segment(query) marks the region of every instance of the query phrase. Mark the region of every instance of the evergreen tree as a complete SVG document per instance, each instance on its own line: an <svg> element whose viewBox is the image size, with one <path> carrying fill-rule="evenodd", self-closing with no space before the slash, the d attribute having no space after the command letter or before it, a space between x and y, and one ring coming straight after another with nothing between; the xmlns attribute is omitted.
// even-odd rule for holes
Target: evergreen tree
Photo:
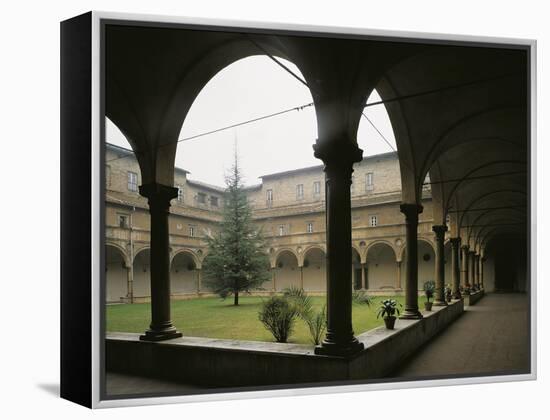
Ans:
<svg viewBox="0 0 550 420"><path fill-rule="evenodd" d="M256 229L252 222L252 212L243 188L242 178L235 153L235 161L230 173L226 178L225 202L223 212L223 219L217 232L206 236L209 250L203 265L203 270L205 277L205 284L212 290L224 299L232 293L234 297L234 305L238 305L239 293L244 292L248 293L253 289L259 288L269 277L269 260L265 252L266 243L260 230Z"/></svg>

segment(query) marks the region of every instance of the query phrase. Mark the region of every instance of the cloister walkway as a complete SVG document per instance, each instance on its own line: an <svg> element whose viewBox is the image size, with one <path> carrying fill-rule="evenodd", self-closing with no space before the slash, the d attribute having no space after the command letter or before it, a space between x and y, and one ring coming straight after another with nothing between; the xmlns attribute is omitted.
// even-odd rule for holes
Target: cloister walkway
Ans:
<svg viewBox="0 0 550 420"><path fill-rule="evenodd" d="M418 378L428 376L492 374L526 372L529 368L529 303L527 294L507 294L493 293L487 295L474 306L467 307L463 315L427 345L420 350L391 376L395 377Z"/></svg>

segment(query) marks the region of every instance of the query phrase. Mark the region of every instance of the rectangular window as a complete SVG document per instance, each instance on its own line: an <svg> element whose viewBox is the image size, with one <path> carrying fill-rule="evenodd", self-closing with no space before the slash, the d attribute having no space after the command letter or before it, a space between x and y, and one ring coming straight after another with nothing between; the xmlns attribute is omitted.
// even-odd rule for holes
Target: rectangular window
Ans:
<svg viewBox="0 0 550 420"><path fill-rule="evenodd" d="M206 194L204 193L199 192L197 195L197 202L200 204L206 204Z"/></svg>
<svg viewBox="0 0 550 420"><path fill-rule="evenodd" d="M219 203L218 197L214 196L211 196L210 199L211 206L216 207L218 207Z"/></svg>
<svg viewBox="0 0 550 420"><path fill-rule="evenodd" d="M371 215L369 218L369 223L371 227L374 227L378 225L378 222L377 215Z"/></svg>
<svg viewBox="0 0 550 420"><path fill-rule="evenodd" d="M304 193L303 184L300 184L296 185L296 199L298 200L302 200L304 197Z"/></svg>
<svg viewBox="0 0 550 420"><path fill-rule="evenodd" d="M306 227L307 233L313 233L313 222L308 222Z"/></svg>
<svg viewBox="0 0 550 420"><path fill-rule="evenodd" d="M313 193L314 197L319 197L321 192L321 186L320 181L315 181L313 184Z"/></svg>
<svg viewBox="0 0 550 420"><path fill-rule="evenodd" d="M195 235L195 226L191 226L190 224L189 229L189 236L194 237Z"/></svg>
<svg viewBox="0 0 550 420"><path fill-rule="evenodd" d="M184 191L183 186L178 186L178 196L177 198L178 202L183 203L184 201Z"/></svg>
<svg viewBox="0 0 550 420"><path fill-rule="evenodd" d="M118 226L121 228L128 228L129 226L129 219L128 215L124 215L120 214L118 216Z"/></svg>
<svg viewBox="0 0 550 420"><path fill-rule="evenodd" d="M370 172L366 174L366 190L369 191L373 190L374 188L373 178L373 174L374 173Z"/></svg>
<svg viewBox="0 0 550 420"><path fill-rule="evenodd" d="M137 192L138 190L138 178L137 173L129 171L127 172L128 190L130 191Z"/></svg>
<svg viewBox="0 0 550 420"><path fill-rule="evenodd" d="M285 233L285 226L283 225L279 225L278 232L279 236L283 236Z"/></svg>
<svg viewBox="0 0 550 420"><path fill-rule="evenodd" d="M270 207L272 206L273 200L273 191L272 189L268 189L266 192L266 198L267 206Z"/></svg>

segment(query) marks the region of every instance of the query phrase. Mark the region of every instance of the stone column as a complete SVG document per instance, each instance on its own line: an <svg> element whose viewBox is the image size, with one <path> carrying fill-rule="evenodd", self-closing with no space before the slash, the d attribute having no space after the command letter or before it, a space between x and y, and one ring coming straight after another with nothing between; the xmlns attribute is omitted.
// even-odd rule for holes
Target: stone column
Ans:
<svg viewBox="0 0 550 420"><path fill-rule="evenodd" d="M436 244L435 249L435 297L433 305L436 306L448 306L445 297L445 270L444 239L447 229L447 225L436 225L431 228L435 234L435 240Z"/></svg>
<svg viewBox="0 0 550 420"><path fill-rule="evenodd" d="M303 270L303 266L298 267L300 268L300 288L303 289L304 287Z"/></svg>
<svg viewBox="0 0 550 420"><path fill-rule="evenodd" d="M406 256L407 260L405 268L405 305L404 310L400 318L403 319L420 319L422 316L418 308L418 249L417 238L418 216L424 208L420 205L414 204L401 204L400 209L405 216L406 232Z"/></svg>
<svg viewBox="0 0 550 420"><path fill-rule="evenodd" d="M479 269L479 264L480 256L479 254L475 254L474 263L475 282L477 288L479 289L480 285L479 274L480 274Z"/></svg>
<svg viewBox="0 0 550 420"><path fill-rule="evenodd" d="M481 283L481 288L483 289L485 288L485 284L483 282L483 263L485 262L485 258L480 258L479 261L479 280Z"/></svg>
<svg viewBox="0 0 550 420"><path fill-rule="evenodd" d="M197 295L199 295L201 294L202 276L202 269L197 269Z"/></svg>
<svg viewBox="0 0 550 420"><path fill-rule="evenodd" d="M127 299L129 303L134 303L133 290L133 266L131 263L127 268Z"/></svg>
<svg viewBox="0 0 550 420"><path fill-rule="evenodd" d="M469 251L468 252L468 277L471 287L474 287L475 283L475 251L471 250Z"/></svg>
<svg viewBox="0 0 550 420"><path fill-rule="evenodd" d="M402 289L401 280L401 261L397 261L396 264L397 279L396 280L396 288L397 290L401 290Z"/></svg>
<svg viewBox="0 0 550 420"><path fill-rule="evenodd" d="M460 276L459 257L460 237L450 238L451 246L451 262L452 284L452 295L453 299L461 299L460 286Z"/></svg>
<svg viewBox="0 0 550 420"><path fill-rule="evenodd" d="M367 287L366 268L366 263L361 263L361 274L362 276L361 281L362 289L365 290L369 287Z"/></svg>
<svg viewBox="0 0 550 420"><path fill-rule="evenodd" d="M272 278L272 286L273 292L276 292L276 268L271 268Z"/></svg>
<svg viewBox="0 0 550 420"><path fill-rule="evenodd" d="M463 294L468 295L471 294L466 289L467 285L469 284L468 273L468 266L469 246L467 245L462 245L461 250L462 250L461 269L461 281L463 286L465 290Z"/></svg>
<svg viewBox="0 0 550 420"><path fill-rule="evenodd" d="M168 218L169 214L170 201L177 196L178 189L173 187L159 184L140 185L140 194L148 199L150 218L150 233L151 237L150 246L150 253L151 267L150 271L151 293L151 325L144 335L140 336L140 340L151 341L158 341L170 339L182 336L172 324L170 309L170 265L169 232Z"/></svg>
<svg viewBox="0 0 550 420"><path fill-rule="evenodd" d="M324 162L326 201L326 238L327 250L326 254L327 268L327 330L325 338L320 345L315 348L315 354L349 356L363 349L364 345L356 339L352 327L352 275L350 262L352 258L351 212L350 189L353 164L362 160L362 150L358 148L356 143L343 138L338 141L324 141L318 140L314 146L315 156Z"/></svg>

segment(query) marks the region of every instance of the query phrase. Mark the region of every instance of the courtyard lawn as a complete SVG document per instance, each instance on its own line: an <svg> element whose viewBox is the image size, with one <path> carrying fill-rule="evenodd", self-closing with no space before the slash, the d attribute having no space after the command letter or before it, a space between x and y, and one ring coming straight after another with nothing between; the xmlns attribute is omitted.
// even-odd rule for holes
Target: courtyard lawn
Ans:
<svg viewBox="0 0 550 420"><path fill-rule="evenodd" d="M273 342L274 338L258 319L258 312L265 297L241 296L239 300L239 306L233 306L231 297L224 301L219 298L200 298L172 301L172 320L177 329L186 336L263 341ZM124 304L108 305L106 313L106 328L108 332L127 332L142 333L147 329L150 321L150 303ZM356 335L382 325L384 320L375 318L380 301L389 297L375 296L372 306L353 304L353 327ZM288 343L311 344L309 331L302 319L296 319L294 331L289 338ZM315 309L320 309L325 302L325 297L312 297ZM400 304L404 304L404 296L394 297ZM419 297L419 306L423 307L424 297Z"/></svg>

